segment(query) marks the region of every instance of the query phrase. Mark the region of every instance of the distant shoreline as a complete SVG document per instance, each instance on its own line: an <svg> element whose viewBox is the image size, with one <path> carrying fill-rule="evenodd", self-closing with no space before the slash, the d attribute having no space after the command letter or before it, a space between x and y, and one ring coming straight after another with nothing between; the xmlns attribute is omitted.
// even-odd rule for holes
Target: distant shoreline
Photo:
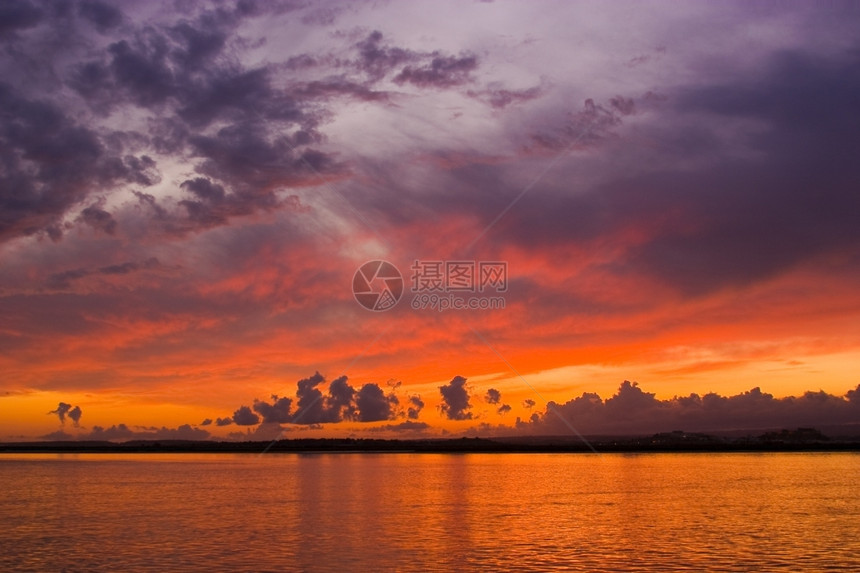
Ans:
<svg viewBox="0 0 860 573"><path fill-rule="evenodd" d="M328 438L233 442L221 441L138 440L119 443L99 441L26 442L0 443L0 453L254 453L438 453L595 453L642 453L807 452L860 452L860 438L830 439L813 430L801 430L767 434L754 438L721 438L708 435L673 432L644 437L624 438L603 437L582 439L567 436L555 437L412 439Z"/></svg>

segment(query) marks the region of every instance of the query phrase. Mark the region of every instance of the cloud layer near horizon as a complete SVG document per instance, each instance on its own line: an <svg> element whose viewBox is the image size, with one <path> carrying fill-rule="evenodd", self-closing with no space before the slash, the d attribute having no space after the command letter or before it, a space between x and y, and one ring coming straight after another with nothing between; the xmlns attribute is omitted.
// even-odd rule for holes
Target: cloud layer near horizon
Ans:
<svg viewBox="0 0 860 573"><path fill-rule="evenodd" d="M713 392L702 395L694 393L662 400L641 388L636 382L624 381L615 394L605 399L594 393L587 392L564 403L548 402L541 412L535 412L527 419L517 418L513 428L500 423L508 410L499 409L489 414L475 415L470 411L472 398L466 378L456 375L447 385L439 387L442 413L449 419L480 421L478 426L465 432L491 436L515 433L522 435L646 435L677 430L696 432L749 432L807 427L823 428L829 433L857 432L860 418L860 385L842 396L809 391L800 396L776 398L757 387L737 395L723 396ZM319 372L297 382L298 410L292 411L292 398L272 396L271 402L255 399L253 409L242 405L231 416L217 419L215 424L245 426L245 432L232 432L228 438L262 440L290 437L290 432L300 429L332 430L344 425L349 433L356 429L355 422L378 422L367 429L392 436L429 437L451 434L441 427L418 421L401 407L396 384L387 395L377 384L366 384L357 392L343 376L332 380L325 392L317 388L326 380ZM46 439L65 439L122 441L134 439L190 440L219 439L204 428L214 423L210 418L197 425L184 424L176 428L144 428L135 430L122 423L106 428L99 426L73 436L61 430L42 437ZM491 389L484 401L494 406L502 398L499 390Z"/></svg>

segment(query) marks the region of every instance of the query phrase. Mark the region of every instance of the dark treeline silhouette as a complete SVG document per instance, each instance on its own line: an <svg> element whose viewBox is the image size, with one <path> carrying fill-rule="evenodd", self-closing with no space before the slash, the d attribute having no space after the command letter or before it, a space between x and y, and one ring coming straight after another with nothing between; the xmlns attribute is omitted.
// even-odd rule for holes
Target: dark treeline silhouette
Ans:
<svg viewBox="0 0 860 573"><path fill-rule="evenodd" d="M274 442L256 441L231 442L225 441L138 440L124 442L86 441L21 442L0 444L0 453L49 452L65 453L225 453L371 453L378 452L401 453L520 453L603 452L695 452L770 451L860 451L860 427L856 437L829 438L814 428L800 428L793 430L772 431L756 436L721 436L677 430L643 437L596 437L583 439L573 436L531 436L496 438L464 437L460 438L404 440L400 439L312 438L279 440Z"/></svg>

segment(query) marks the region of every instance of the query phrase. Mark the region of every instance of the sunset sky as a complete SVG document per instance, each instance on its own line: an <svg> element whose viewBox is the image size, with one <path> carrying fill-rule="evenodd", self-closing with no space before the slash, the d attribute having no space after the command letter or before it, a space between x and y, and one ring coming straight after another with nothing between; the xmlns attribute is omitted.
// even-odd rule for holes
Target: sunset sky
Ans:
<svg viewBox="0 0 860 573"><path fill-rule="evenodd" d="M0 7L0 440L169 438L268 439L280 436L417 436L729 429L860 422L860 4L745 2L190 2L38 2L13 0ZM502 299L504 309L418 309L412 268L416 262L505 262L507 288L469 295ZM395 307L378 312L362 308L353 293L355 271L374 259L388 261L403 275L404 292Z"/></svg>

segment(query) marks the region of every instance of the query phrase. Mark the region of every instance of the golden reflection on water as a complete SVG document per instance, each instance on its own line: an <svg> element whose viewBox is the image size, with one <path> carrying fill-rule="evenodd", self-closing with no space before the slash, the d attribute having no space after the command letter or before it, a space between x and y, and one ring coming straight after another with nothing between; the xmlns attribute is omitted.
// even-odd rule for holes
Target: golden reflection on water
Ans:
<svg viewBox="0 0 860 573"><path fill-rule="evenodd" d="M0 505L0 570L153 570L319 571L604 570L629 571L666 570L860 570L860 502L855 494L860 454L742 454L553 455L549 454L461 455L402 454L130 455L0 455L0 481L6 489Z"/></svg>

